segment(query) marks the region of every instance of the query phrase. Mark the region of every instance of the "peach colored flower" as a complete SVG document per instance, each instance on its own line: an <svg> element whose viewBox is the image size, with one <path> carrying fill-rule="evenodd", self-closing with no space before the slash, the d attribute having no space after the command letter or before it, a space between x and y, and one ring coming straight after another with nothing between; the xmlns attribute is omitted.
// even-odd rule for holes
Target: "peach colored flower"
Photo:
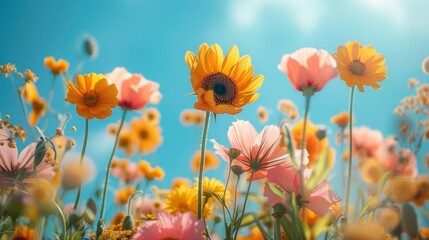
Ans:
<svg viewBox="0 0 429 240"><path fill-rule="evenodd" d="M278 166L267 171L267 183L270 183L277 185L284 193L284 197L279 196L270 190L270 189L266 183L264 191L264 196L268 197L268 201L271 206L273 206L279 203L287 205L287 201L290 199L291 193L295 193L299 204L305 201L305 207L312 211L319 216L323 216L329 212L334 213L331 205L338 203L341 199L332 191L326 180L322 181L312 190L306 189L304 195L301 191L301 186L299 172L293 168L286 168L282 166ZM309 180L312 173L312 169L305 168L304 173L304 183Z"/></svg>
<svg viewBox="0 0 429 240"><path fill-rule="evenodd" d="M156 221L144 221L139 227L136 234L134 235L133 240L149 239L154 240L172 239L179 240L187 240L189 239L200 240L204 239L202 235L202 232L206 226L202 220L198 220L192 213L188 212L185 213L178 213L174 216L167 213L159 213Z"/></svg>
<svg viewBox="0 0 429 240"><path fill-rule="evenodd" d="M381 132L377 130L373 130L367 127L363 126L361 127L357 127L353 128L353 141L352 145L353 151L353 156L362 156L361 154L366 157L370 157L374 155L383 140L383 136Z"/></svg>
<svg viewBox="0 0 429 240"><path fill-rule="evenodd" d="M145 79L142 75L138 74L132 74L128 72L125 68L121 68L117 67L110 73L105 75L109 82L115 84L118 90L118 105L122 107L127 109L136 110L140 109L144 107L149 103L156 104L161 100L162 96L160 92L158 91L159 85L158 83Z"/></svg>
<svg viewBox="0 0 429 240"><path fill-rule="evenodd" d="M253 179L259 179L265 177L267 170L273 167L281 165L287 167L291 167L292 163L286 151L280 144L282 136L279 128L273 125L267 126L258 134L258 133L250 122L241 120L238 120L228 129L228 138L231 144L231 147L240 150L241 154L234 160L233 165L237 165L241 167L246 171L254 174ZM219 144L213 139L211 141L214 145L217 154L221 156L225 161L229 162L229 148Z"/></svg>
<svg viewBox="0 0 429 240"><path fill-rule="evenodd" d="M302 48L291 54L285 54L278 66L279 70L287 74L294 88L299 91L304 91L305 88L313 87L313 92L320 91L328 81L338 76L338 73L336 67L336 62L332 56L328 52L323 49L319 50L312 48Z"/></svg>

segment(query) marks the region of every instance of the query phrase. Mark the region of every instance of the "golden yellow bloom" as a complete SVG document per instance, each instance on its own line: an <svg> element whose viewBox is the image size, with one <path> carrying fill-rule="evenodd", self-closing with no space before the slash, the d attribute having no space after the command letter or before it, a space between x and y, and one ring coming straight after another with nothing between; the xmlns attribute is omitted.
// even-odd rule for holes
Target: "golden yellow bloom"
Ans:
<svg viewBox="0 0 429 240"><path fill-rule="evenodd" d="M259 121L263 124L267 122L268 120L268 112L266 108L261 106L259 108L258 106L257 113Z"/></svg>
<svg viewBox="0 0 429 240"><path fill-rule="evenodd" d="M27 83L31 81L35 82L39 79L38 78L35 73L33 73L30 69L26 69L24 73L25 75L25 82Z"/></svg>
<svg viewBox="0 0 429 240"><path fill-rule="evenodd" d="M331 122L341 128L345 128L349 123L350 121L350 117L348 113L347 112L343 112L331 118Z"/></svg>
<svg viewBox="0 0 429 240"><path fill-rule="evenodd" d="M198 110L190 109L187 109L183 110L180 116L180 121L184 126L195 125L202 125L202 124L204 120L204 112Z"/></svg>
<svg viewBox="0 0 429 240"><path fill-rule="evenodd" d="M5 73L5 77L7 78L11 72L16 72L17 70L14 64L12 64L8 63L8 64L0 66L0 70L4 75Z"/></svg>
<svg viewBox="0 0 429 240"><path fill-rule="evenodd" d="M297 119L299 116L298 110L296 106L291 100L285 99L280 99L277 105L277 109L283 114L287 117L293 120Z"/></svg>
<svg viewBox="0 0 429 240"><path fill-rule="evenodd" d="M47 68L54 74L59 74L67 72L69 65L70 64L66 61L62 59L60 59L57 61L55 61L54 57L46 57L44 60L44 64L46 68Z"/></svg>
<svg viewBox="0 0 429 240"><path fill-rule="evenodd" d="M123 149L126 155L129 156L133 154L135 149L134 134L126 128L120 132L118 142L118 148L119 148Z"/></svg>
<svg viewBox="0 0 429 240"><path fill-rule="evenodd" d="M210 111L216 114L221 114L226 113L234 115L242 111L242 107L247 104L254 102L260 96L254 92L259 89L263 82L263 75L253 76L253 67L249 56L244 56L240 58L238 49L234 44L224 59L222 50L219 45L215 44L208 46L205 42L200 46L197 57L193 52L188 51L185 56L185 61L190 69L190 80L195 94L197 95L198 99L194 106L197 110Z"/></svg>
<svg viewBox="0 0 429 240"><path fill-rule="evenodd" d="M165 204L166 206L165 211L166 211L172 214L176 214L178 212L193 212L197 217L198 209L198 202L197 189L183 186L181 186L171 190L167 196L165 200ZM212 201L209 200L204 206L203 217L208 218L211 214L213 209L212 206Z"/></svg>
<svg viewBox="0 0 429 240"><path fill-rule="evenodd" d="M35 240L39 239L37 232L36 233L35 229L27 227L28 226L17 226L12 236L12 240Z"/></svg>
<svg viewBox="0 0 429 240"><path fill-rule="evenodd" d="M143 112L143 118L144 118L149 121L157 123L161 122L160 121L161 116L159 110L155 108L149 108Z"/></svg>
<svg viewBox="0 0 429 240"><path fill-rule="evenodd" d="M429 176L427 175L419 175L415 181L415 185L417 190L417 192L414 196L412 200L417 206L423 206L425 203L425 201L429 200Z"/></svg>
<svg viewBox="0 0 429 240"><path fill-rule="evenodd" d="M163 139L161 135L161 128L154 122L149 121L144 118L136 118L131 121L130 125L131 127L131 131L134 135L134 139L137 140L137 145L138 149L141 154L146 154L155 151L158 146L162 143Z"/></svg>
<svg viewBox="0 0 429 240"><path fill-rule="evenodd" d="M373 158L369 158L362 161L359 164L359 168L362 178L363 181L370 184L374 184L378 183L379 179L381 178L385 171L383 166L377 159Z"/></svg>
<svg viewBox="0 0 429 240"><path fill-rule="evenodd" d="M115 203L119 205L123 205L127 204L129 198L134 191L134 188L131 186L126 187L121 189L118 189L115 194Z"/></svg>
<svg viewBox="0 0 429 240"><path fill-rule="evenodd" d="M115 215L114 216L111 221L110 224L111 225L117 225L122 223L124 218L126 217L126 213L124 211L120 211Z"/></svg>
<svg viewBox="0 0 429 240"><path fill-rule="evenodd" d="M205 154L205 163L204 168L205 170L212 169L216 169L219 165L219 161L215 154L211 151L206 151ZM200 167L201 153L200 151L196 151L191 161L191 168L194 172L198 172Z"/></svg>
<svg viewBox="0 0 429 240"><path fill-rule="evenodd" d="M309 156L309 162L307 166L311 167L314 162L319 159L322 153L324 153L325 149L329 147L329 143L327 138L325 137L321 139L316 135L319 130L319 128L313 124L309 119L307 122L306 130L305 147L308 152ZM296 124L292 128L292 135L296 148L299 149L301 148L301 143L304 121L302 120ZM330 166L333 166L334 156L334 150L329 148L328 157Z"/></svg>
<svg viewBox="0 0 429 240"><path fill-rule="evenodd" d="M400 222L400 218L399 211L397 211L391 208L383 208L378 211L378 213L377 222L381 225L387 230L390 231L397 227Z"/></svg>
<svg viewBox="0 0 429 240"><path fill-rule="evenodd" d="M214 178L209 179L208 177L204 177L203 182L203 194L207 197L211 197L213 193L220 197L221 198L223 198L223 194L225 189L225 185L220 181ZM228 203L229 200L231 195L230 194L230 193L227 189L225 196L225 201ZM194 187L197 191L198 187L197 179Z"/></svg>
<svg viewBox="0 0 429 240"><path fill-rule="evenodd" d="M152 169L145 174L145 178L148 180L153 181L151 180L157 179L162 180L164 178L165 174L161 167L156 167Z"/></svg>
<svg viewBox="0 0 429 240"><path fill-rule="evenodd" d="M133 234L135 233L135 230L122 230L122 224L118 224L116 225L112 225L104 229L102 233L97 240L101 240L124 239L131 239ZM96 238L95 234L92 232L90 232L90 238L91 240L95 240Z"/></svg>
<svg viewBox="0 0 429 240"><path fill-rule="evenodd" d="M71 81L67 84L68 92L65 100L76 105L76 110L79 115L87 119L92 119L95 117L99 119L104 119L112 114L112 108L116 107L117 103L117 96L118 90L114 84L109 85L105 76L101 74L90 73L85 75L78 75L76 79L77 86Z"/></svg>
<svg viewBox="0 0 429 240"><path fill-rule="evenodd" d="M357 222L354 222L347 225L346 226L343 233L343 238L341 239L354 240L392 240L392 237L387 233L383 227L376 224L365 221L361 221Z"/></svg>
<svg viewBox="0 0 429 240"><path fill-rule="evenodd" d="M363 46L357 41L353 42L349 42L344 46L338 46L337 51L333 56L337 61L340 74L340 78L346 82L347 86L352 87L357 86L360 92L364 92L364 86L370 86L376 89L382 88L377 84L387 78L386 74L387 68L384 64L386 59L380 54L376 53L376 49L371 46Z"/></svg>
<svg viewBox="0 0 429 240"><path fill-rule="evenodd" d="M46 113L47 109L46 103L44 99L40 97L37 89L35 84L33 82L29 81L24 86L21 90L22 94L23 94L24 100L32 106L32 110L29 115L29 119L28 120L31 126L35 126L40 118L42 116Z"/></svg>
<svg viewBox="0 0 429 240"><path fill-rule="evenodd" d="M390 197L393 202L402 203L410 201L416 194L417 192L417 187L414 182L414 181L411 177L403 176L398 176L391 179L389 179L384 190L385 194L390 196Z"/></svg>

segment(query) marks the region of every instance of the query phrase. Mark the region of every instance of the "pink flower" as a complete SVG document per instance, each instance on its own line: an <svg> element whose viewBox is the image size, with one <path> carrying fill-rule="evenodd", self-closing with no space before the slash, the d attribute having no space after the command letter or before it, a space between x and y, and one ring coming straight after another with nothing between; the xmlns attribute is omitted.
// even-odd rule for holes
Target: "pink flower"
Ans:
<svg viewBox="0 0 429 240"><path fill-rule="evenodd" d="M127 109L136 110L140 109L144 107L149 103L156 104L161 100L162 96L158 90L159 84L149 80L145 79L142 75L138 74L132 74L128 72L125 68L115 68L112 73L106 74L106 78L108 79L109 83L115 84L118 90L118 105L122 107Z"/></svg>
<svg viewBox="0 0 429 240"><path fill-rule="evenodd" d="M156 210L154 206L154 201L150 198L148 196L144 196L139 198L134 201L134 205L133 209L135 217L136 216L140 216L143 214L153 214Z"/></svg>
<svg viewBox="0 0 429 240"><path fill-rule="evenodd" d="M264 196L268 197L268 201L271 206L273 206L279 203L286 205L292 193L294 193L297 197L298 203L305 201L304 206L319 216L323 216L330 211L333 212L331 205L338 203L341 199L332 191L326 180L324 180L317 185L313 190L307 190L303 195L301 192L301 188L299 172L293 168L287 168L280 166L268 170L267 175L267 183L271 183L276 185L283 191L284 195L283 197L277 195L269 188L267 184L265 185ZM304 182L308 181L312 173L311 169L306 168L304 171Z"/></svg>
<svg viewBox="0 0 429 240"><path fill-rule="evenodd" d="M185 213L177 213L176 216L165 213L158 213L156 221L144 221L139 227L136 233L133 238L135 240L149 239L154 240L172 239L181 240L190 240L188 239L198 240L203 239L202 232L205 227L203 220L199 220L190 212Z"/></svg>
<svg viewBox="0 0 429 240"><path fill-rule="evenodd" d="M23 185L27 183L36 177L34 171L34 156L37 144L38 143L32 143L25 148L18 156L18 152L17 147L10 147L5 141L1 141L0 148L0 174L1 184L11 187L17 185ZM54 177L55 173L54 171L55 167L53 160L49 160L46 156L44 158L36 168L37 177L46 179L50 180Z"/></svg>
<svg viewBox="0 0 429 240"><path fill-rule="evenodd" d="M390 136L383 141L380 145L375 154L376 159L380 161L383 165L386 171L394 170L402 175L408 175L406 176L416 177L418 173L417 166L416 157L412 151L408 149L402 149L398 152L396 148L397 146L397 142L394 137Z"/></svg>
<svg viewBox="0 0 429 240"><path fill-rule="evenodd" d="M381 132L377 130L373 130L367 127L363 126L364 127L357 127L353 128L353 140L352 144L353 152L353 156L363 156L361 155L362 153L364 157L369 157L374 156L374 155L378 148L381 144L383 140L383 136Z"/></svg>
<svg viewBox="0 0 429 240"><path fill-rule="evenodd" d="M313 48L302 48L291 54L285 54L278 66L279 70L285 73L289 78L294 88L299 91L303 91L307 88L312 87L314 88L312 92L320 91L325 85L329 81L337 76L338 76L335 59L326 51L322 49L318 51Z"/></svg>
<svg viewBox="0 0 429 240"><path fill-rule="evenodd" d="M292 163L286 151L280 144L282 136L279 128L273 125L267 126L258 134L258 133L250 122L241 120L238 120L228 129L228 138L233 148L240 150L241 154L233 161L233 165L237 165L241 167L246 171L254 174L252 179L259 179L265 177L267 170L273 167L281 165L287 167L291 167ZM229 149L219 144L213 139L211 141L214 145L217 154L221 156L225 161L229 162Z"/></svg>
<svg viewBox="0 0 429 240"><path fill-rule="evenodd" d="M136 163L132 162L128 160L117 160L116 164L119 166L111 167L111 174L115 177L126 183L129 183L133 181L138 180L142 178L142 176L139 176L139 172Z"/></svg>

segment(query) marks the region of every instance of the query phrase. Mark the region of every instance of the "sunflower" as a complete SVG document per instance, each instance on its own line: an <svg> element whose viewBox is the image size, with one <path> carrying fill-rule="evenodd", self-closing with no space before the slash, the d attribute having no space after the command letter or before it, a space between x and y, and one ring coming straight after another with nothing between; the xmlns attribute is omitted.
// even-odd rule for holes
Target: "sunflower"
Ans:
<svg viewBox="0 0 429 240"><path fill-rule="evenodd" d="M197 188L193 188L182 185L182 186L174 188L170 191L165 200L165 204L166 206L165 211L172 214L175 214L179 212L183 213L188 212L192 212L197 216L198 205L198 201ZM212 205L212 201L209 200L204 206L203 217L208 218L212 212L213 208Z"/></svg>
<svg viewBox="0 0 429 240"><path fill-rule="evenodd" d="M158 146L162 143L163 139L161 133L161 128L154 122L148 120L144 118L137 118L132 120L130 124L132 133L135 134L133 138L137 140L138 151L142 154L146 154L155 151Z"/></svg>
<svg viewBox="0 0 429 240"><path fill-rule="evenodd" d="M112 114L112 108L117 107L117 87L113 84L109 85L104 75L100 74L91 73L84 75L78 75L76 79L77 87L71 80L67 85L68 90L66 99L65 100L76 105L76 110L79 115L87 119L92 119L95 117L99 119L104 119Z"/></svg>
<svg viewBox="0 0 429 240"><path fill-rule="evenodd" d="M263 76L259 75L253 76L253 68L250 57L246 55L240 58L237 46L233 46L224 58L222 50L219 45L215 44L208 46L205 42L199 47L198 56L188 50L185 56L185 61L190 69L190 80L195 94L197 95L198 99L194 106L197 110L210 111L216 114L228 113L233 115L241 112L244 105L254 102L260 96L254 92L259 89L263 82Z"/></svg>
<svg viewBox="0 0 429 240"><path fill-rule="evenodd" d="M378 89L382 88L377 84L387 78L386 74L387 68L384 64L386 59L380 54L376 53L376 49L371 46L361 46L357 40L353 42L349 42L344 46L339 46L336 53L332 55L338 61L338 69L340 73L340 78L344 80L349 87L357 86L360 92L364 92L364 85Z"/></svg>

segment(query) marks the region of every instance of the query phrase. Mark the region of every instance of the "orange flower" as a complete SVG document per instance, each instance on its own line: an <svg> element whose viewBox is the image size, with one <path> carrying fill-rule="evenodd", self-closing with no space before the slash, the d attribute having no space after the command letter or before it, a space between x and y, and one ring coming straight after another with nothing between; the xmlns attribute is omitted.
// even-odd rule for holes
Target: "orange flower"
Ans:
<svg viewBox="0 0 429 240"><path fill-rule="evenodd" d="M347 112L343 112L331 118L331 122L341 128L344 128L349 124L350 118L349 114Z"/></svg>
<svg viewBox="0 0 429 240"><path fill-rule="evenodd" d="M29 115L29 119L28 120L31 126L35 126L40 118L42 116L45 114L47 109L45 100L39 96L38 90L37 89L35 85L32 81L28 81L21 90L25 101L31 105L32 106L32 110Z"/></svg>
<svg viewBox="0 0 429 240"><path fill-rule="evenodd" d="M178 187L182 186L182 185L186 187L190 187L190 180L186 178L175 178L172 183L171 189L172 187L172 189Z"/></svg>
<svg viewBox="0 0 429 240"><path fill-rule="evenodd" d="M429 200L429 176L427 175L420 175L415 181L416 189L417 187L417 192L413 198L412 201L418 206L424 206L425 202L425 201Z"/></svg>
<svg viewBox="0 0 429 240"><path fill-rule="evenodd" d="M27 227L28 226L17 226L15 229L15 230L12 237L13 240L35 240L39 239L39 238L36 233L35 229Z"/></svg>
<svg viewBox="0 0 429 240"><path fill-rule="evenodd" d="M317 135L320 129L316 126L312 124L312 122L308 119L306 129L306 135L305 139L306 139L305 147L309 154L309 162L307 166L310 167L317 160L318 160L321 155L329 145L328 139L325 137L321 138ZM296 148L299 149L301 148L301 141L302 137L303 125L304 121L302 120L296 124L292 129L292 135ZM329 166L333 166L334 155L334 151L330 148L328 154L329 162Z"/></svg>
<svg viewBox="0 0 429 240"><path fill-rule="evenodd" d="M79 115L87 119L92 119L95 117L99 119L104 119L112 114L112 108L117 107L117 99L116 97L118 92L116 86L113 84L108 85L107 79L101 74L90 73L85 75L78 75L76 79L77 87L71 80L67 85L68 90L66 99L65 100L76 105L76 110Z"/></svg>
<svg viewBox="0 0 429 240"><path fill-rule="evenodd" d="M144 118L136 118L132 120L130 124L131 128L131 132L134 134L134 138L138 147L139 152L143 154L151 153L157 149L163 140L161 133L161 129L156 122L150 121L143 117Z"/></svg>
<svg viewBox="0 0 429 240"><path fill-rule="evenodd" d="M129 186L122 189L118 189L116 192L115 199L115 203L119 205L123 205L127 204L129 198L134 191L134 188L130 186Z"/></svg>
<svg viewBox="0 0 429 240"><path fill-rule="evenodd" d="M54 57L47 57L44 59L44 63L45 67L49 69L54 74L59 74L64 73L68 70L69 64L68 62L62 59L60 59L57 61L55 61Z"/></svg>
<svg viewBox="0 0 429 240"><path fill-rule="evenodd" d="M204 168L205 170L213 168L214 169L218 167L219 165L219 161L215 154L214 153L210 151L206 151L205 154L205 163ZM201 155L200 151L196 151L191 161L191 169L196 172L198 172L200 167Z"/></svg>
<svg viewBox="0 0 429 240"><path fill-rule="evenodd" d="M137 167L139 172L139 175L143 175L146 179L151 181L155 179L159 179L161 180L163 179L165 174L163 170L159 167L152 168L150 164L146 161L142 160L137 163Z"/></svg>

